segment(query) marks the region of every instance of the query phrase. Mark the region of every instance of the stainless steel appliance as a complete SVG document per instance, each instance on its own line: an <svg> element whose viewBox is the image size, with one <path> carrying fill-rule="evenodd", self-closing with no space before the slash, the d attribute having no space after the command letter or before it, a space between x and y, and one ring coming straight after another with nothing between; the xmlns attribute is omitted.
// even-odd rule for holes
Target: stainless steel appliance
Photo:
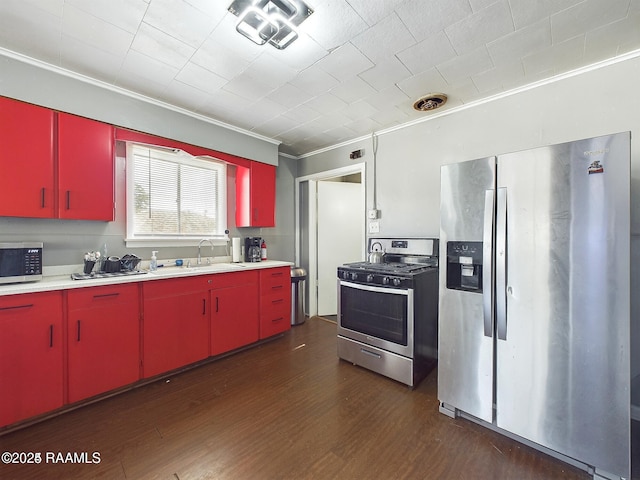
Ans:
<svg viewBox="0 0 640 480"><path fill-rule="evenodd" d="M24 282L37 281L42 279L42 266L43 242L12 242L10 243L0 243L0 284Z"/></svg>
<svg viewBox="0 0 640 480"><path fill-rule="evenodd" d="M444 166L441 170L441 252L439 322L438 390L441 412L453 416L465 416L605 478L630 478L630 133L626 132Z"/></svg>
<svg viewBox="0 0 640 480"><path fill-rule="evenodd" d="M370 246L372 242L379 242L385 253L382 263L363 262L346 264L338 268L338 357L413 387L434 367L437 361L438 257L438 240L423 238L376 238L369 240Z"/></svg>
<svg viewBox="0 0 640 480"><path fill-rule="evenodd" d="M262 239L259 237L245 237L245 262L261 262L261 247Z"/></svg>

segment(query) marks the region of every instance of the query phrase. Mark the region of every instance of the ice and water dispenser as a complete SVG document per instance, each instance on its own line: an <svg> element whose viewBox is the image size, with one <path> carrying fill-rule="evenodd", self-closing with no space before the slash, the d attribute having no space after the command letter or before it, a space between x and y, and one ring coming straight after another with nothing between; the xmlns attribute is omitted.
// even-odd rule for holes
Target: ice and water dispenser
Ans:
<svg viewBox="0 0 640 480"><path fill-rule="evenodd" d="M455 242L447 241L446 282L446 288L473 292L482 293L482 278L483 246L482 242Z"/></svg>

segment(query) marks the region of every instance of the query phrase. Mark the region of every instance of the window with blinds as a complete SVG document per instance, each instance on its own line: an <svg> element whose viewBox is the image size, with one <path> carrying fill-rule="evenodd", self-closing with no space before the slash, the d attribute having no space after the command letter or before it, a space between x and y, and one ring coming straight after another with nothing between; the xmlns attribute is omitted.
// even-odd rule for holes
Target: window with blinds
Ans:
<svg viewBox="0 0 640 480"><path fill-rule="evenodd" d="M183 151L137 144L129 144L127 151L127 242L134 240L187 240L191 238L209 238L224 237L226 228L226 163L210 157L194 157Z"/></svg>

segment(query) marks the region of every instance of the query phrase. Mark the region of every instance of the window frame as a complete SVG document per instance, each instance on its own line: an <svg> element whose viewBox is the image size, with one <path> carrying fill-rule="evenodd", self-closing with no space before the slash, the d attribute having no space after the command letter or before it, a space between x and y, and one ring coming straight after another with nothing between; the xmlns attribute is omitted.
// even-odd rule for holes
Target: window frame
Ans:
<svg viewBox="0 0 640 480"><path fill-rule="evenodd" d="M125 226L126 232L125 243L127 247L169 247L196 246L202 238L209 238L217 245L226 245L229 240L227 211L228 207L227 180L227 172L228 166L226 161L207 155L194 156L184 150L180 149L139 142L126 142L125 182L126 188L126 215ZM135 226L133 221L135 208L134 156L132 149L137 146L177 154L183 158L176 157L177 163L189 165L203 166L201 162L208 162L215 163L220 170L218 185L218 216L222 224L218 233L211 235L196 236L192 235L188 236L179 235L173 236L154 236L135 234Z"/></svg>

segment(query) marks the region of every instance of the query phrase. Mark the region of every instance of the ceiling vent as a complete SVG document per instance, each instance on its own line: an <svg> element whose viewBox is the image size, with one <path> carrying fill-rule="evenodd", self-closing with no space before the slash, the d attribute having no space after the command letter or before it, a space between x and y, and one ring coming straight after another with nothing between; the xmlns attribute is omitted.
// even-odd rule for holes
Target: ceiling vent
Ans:
<svg viewBox="0 0 640 480"><path fill-rule="evenodd" d="M418 111L429 111L434 110L442 106L446 103L447 99L447 95L439 93L429 94L419 99L414 103L413 108Z"/></svg>

